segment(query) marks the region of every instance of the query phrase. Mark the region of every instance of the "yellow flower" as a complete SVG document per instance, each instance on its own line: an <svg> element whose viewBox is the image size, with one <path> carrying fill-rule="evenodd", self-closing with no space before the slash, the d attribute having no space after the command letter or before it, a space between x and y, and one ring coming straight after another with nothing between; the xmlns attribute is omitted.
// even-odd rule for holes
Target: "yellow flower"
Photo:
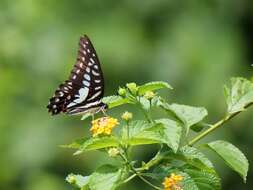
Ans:
<svg viewBox="0 0 253 190"><path fill-rule="evenodd" d="M110 117L103 117L92 121L92 127L90 129L91 133L92 131L93 137L99 136L97 135L110 135L112 132L112 130L118 123L117 119Z"/></svg>
<svg viewBox="0 0 253 190"><path fill-rule="evenodd" d="M179 182L183 180L183 177L181 175L177 175L173 173L169 176L171 177L166 177L164 180L163 184L164 186L164 190L184 190L179 186Z"/></svg>
<svg viewBox="0 0 253 190"><path fill-rule="evenodd" d="M127 121L131 120L133 116L133 114L127 111L123 113L121 117L123 119Z"/></svg>

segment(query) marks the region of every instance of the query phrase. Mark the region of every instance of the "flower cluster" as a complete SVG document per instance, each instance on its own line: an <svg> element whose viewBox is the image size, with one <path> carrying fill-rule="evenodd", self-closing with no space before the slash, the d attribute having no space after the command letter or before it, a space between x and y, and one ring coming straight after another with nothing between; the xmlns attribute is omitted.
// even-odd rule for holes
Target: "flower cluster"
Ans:
<svg viewBox="0 0 253 190"><path fill-rule="evenodd" d="M114 118L110 117L103 117L92 121L92 128L91 126L90 130L92 133L93 137L95 137L99 135L110 135L112 133L112 129L118 124L118 120Z"/></svg>
<svg viewBox="0 0 253 190"><path fill-rule="evenodd" d="M173 173L169 176L171 177L166 177L164 180L163 184L164 186L164 190L181 190L183 189L179 186L179 182L184 178L180 175L177 175Z"/></svg>

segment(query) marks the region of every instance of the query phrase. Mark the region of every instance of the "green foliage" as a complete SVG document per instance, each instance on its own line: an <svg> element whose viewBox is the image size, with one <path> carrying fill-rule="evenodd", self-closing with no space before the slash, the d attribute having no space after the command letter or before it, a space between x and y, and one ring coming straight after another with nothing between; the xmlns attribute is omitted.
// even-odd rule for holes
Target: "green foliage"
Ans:
<svg viewBox="0 0 253 190"><path fill-rule="evenodd" d="M227 110L229 114L235 114L233 113L244 111L246 107L252 103L253 103L253 83L250 81L246 79L242 78L232 78L231 81L231 88L230 88L227 86L225 86L225 94L228 107L228 110Z"/></svg>
<svg viewBox="0 0 253 190"><path fill-rule="evenodd" d="M169 89L173 89L172 88L168 83L160 81L156 81L158 82L153 82L147 83L143 85L139 86L138 90L138 94L140 95L144 95L147 91L152 91L161 89L165 88Z"/></svg>
<svg viewBox="0 0 253 190"><path fill-rule="evenodd" d="M221 190L221 184L220 179L217 175L217 174L205 171L189 169L185 169L183 175L185 179L184 178L183 185L183 189L192 190Z"/></svg>
<svg viewBox="0 0 253 190"><path fill-rule="evenodd" d="M109 123L110 116L107 123L100 124L96 129L92 126L94 130L103 130L107 133L99 133L95 135L92 129L93 137L80 139L64 147L76 149L75 155L88 151L97 150L102 150L115 159L119 161L118 166L104 165L99 168L89 176L83 177L79 175L70 174L66 179L69 183L82 190L113 190L133 179L134 177L138 177L146 183L155 189L162 190L162 184L171 183L173 188L180 188L186 190L221 190L221 180L217 173L213 164L202 151L201 147L206 147L210 149L220 156L231 169L239 173L243 178L245 182L248 170L248 161L242 152L232 144L221 140L208 143L201 146L194 146L197 142L232 118L237 114L246 109L253 102L253 86L251 82L245 79L239 78L232 78L232 87L226 87L226 95L228 107L228 113L219 121L213 124L206 124L202 121L208 114L207 110L202 107L195 107L173 103L172 105L152 91L164 88L171 89L170 85L164 82L152 82L139 86L134 83L129 83L124 87L119 88L119 96L111 96L103 98L103 102L107 104L109 108L130 104L142 110L144 117L140 120L133 120L134 116L130 112L125 112L120 123L121 130L116 133L112 133L112 129L119 122ZM138 145L148 145L151 144L159 144L160 146L155 156L146 163L141 160L131 160L130 156L133 148ZM164 110L168 113L168 117L160 118L153 118L152 113L153 108ZM189 129L194 130L198 135L189 141ZM208 129L201 131L208 125ZM116 121L112 117L110 121Z"/></svg>
<svg viewBox="0 0 253 190"><path fill-rule="evenodd" d="M246 179L249 165L248 161L242 152L236 147L230 143L225 141L218 140L218 141L211 142L207 144L207 148L208 147L217 153L225 162L229 167L237 172L241 175L245 182L246 182Z"/></svg>
<svg viewBox="0 0 253 190"><path fill-rule="evenodd" d="M110 165L104 165L100 167L90 176L89 182L89 186L91 190L102 190L100 189L107 190L114 190L118 185L121 179L122 171L122 169L118 169L117 167Z"/></svg>

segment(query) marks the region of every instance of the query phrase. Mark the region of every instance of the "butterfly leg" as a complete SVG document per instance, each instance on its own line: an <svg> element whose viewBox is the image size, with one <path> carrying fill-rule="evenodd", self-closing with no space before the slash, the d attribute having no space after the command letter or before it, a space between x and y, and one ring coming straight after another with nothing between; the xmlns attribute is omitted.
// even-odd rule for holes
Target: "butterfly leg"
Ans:
<svg viewBox="0 0 253 190"><path fill-rule="evenodd" d="M104 116L108 117L108 114L107 116L106 111L103 106L102 108L101 106L101 111L103 112Z"/></svg>

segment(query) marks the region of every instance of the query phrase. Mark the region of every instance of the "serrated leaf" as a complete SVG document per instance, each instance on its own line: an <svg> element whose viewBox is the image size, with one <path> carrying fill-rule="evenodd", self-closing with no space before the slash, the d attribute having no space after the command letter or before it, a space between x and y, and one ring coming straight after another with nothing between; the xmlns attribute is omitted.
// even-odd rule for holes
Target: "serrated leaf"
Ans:
<svg viewBox="0 0 253 190"><path fill-rule="evenodd" d="M183 169L183 174L182 189L193 190L221 190L221 182L219 177L216 173L198 170L189 169L185 169L184 171Z"/></svg>
<svg viewBox="0 0 253 190"><path fill-rule="evenodd" d="M165 159L178 160L183 162L186 164L198 169L205 170L209 172L214 172L214 168L213 165L209 159L201 152L196 148L188 146L184 146L177 151L177 153L175 153L171 151L167 151L160 153L160 160L161 158Z"/></svg>
<svg viewBox="0 0 253 190"><path fill-rule="evenodd" d="M247 159L241 151L236 147L232 144L228 142L220 140L216 141L214 141L210 143L207 144L207 148L208 147L219 155L225 162L229 167L238 173L239 173L242 178L243 178L244 182L246 182L246 180L249 164Z"/></svg>
<svg viewBox="0 0 253 190"><path fill-rule="evenodd" d="M224 88L226 99L227 104L228 108L227 110L229 114L232 114L237 112L244 111L246 106L252 103L253 103L253 83L247 79L241 78L237 77L239 78L232 78L231 81L231 87L225 86Z"/></svg>
<svg viewBox="0 0 253 190"><path fill-rule="evenodd" d="M180 124L178 122L168 119L160 119L155 121L158 123L162 123L164 127L164 136L163 134L164 142L175 152L177 152L178 148L179 148L180 140L182 132L182 128Z"/></svg>
<svg viewBox="0 0 253 190"><path fill-rule="evenodd" d="M109 147L119 146L119 142L117 138L112 136L108 136L110 137L96 137L90 138L86 140L81 144L79 146L79 150L73 154L77 155L85 151L95 150L104 148Z"/></svg>
<svg viewBox="0 0 253 190"><path fill-rule="evenodd" d="M90 189L93 190L115 190L118 185L120 181L122 173L121 169L118 169L117 167L110 165L104 165L99 168L90 176L89 185Z"/></svg>
<svg viewBox="0 0 253 190"><path fill-rule="evenodd" d="M156 90L164 88L172 89L172 88L167 82L159 81L155 81L157 82L153 82L147 83L143 85L139 86L138 90L138 94L140 95L144 95L146 93L144 92Z"/></svg>
<svg viewBox="0 0 253 190"><path fill-rule="evenodd" d="M199 122L204 119L207 115L208 114L206 109L203 107L195 107L186 105L174 104L166 104L166 102L163 106L163 108L173 113L180 121L184 123L185 126L186 134L188 133L190 127L195 124Z"/></svg>
<svg viewBox="0 0 253 190"><path fill-rule="evenodd" d="M178 154L180 154L184 156L186 162L191 165L196 167L202 170L207 170L211 171L215 170L213 169L214 167L210 160L201 152L197 149L198 148L187 146L181 147Z"/></svg>
<svg viewBox="0 0 253 190"><path fill-rule="evenodd" d="M155 133L151 134L146 134L148 133L147 129L149 129L154 126L154 125L147 122L143 120L137 120L129 123L129 137L128 139L124 139L125 143L126 143L130 145L136 145L149 144L153 144L161 142L158 139L157 141L156 135ZM158 125L157 127L159 127ZM155 129L154 127L153 129Z"/></svg>
<svg viewBox="0 0 253 190"><path fill-rule="evenodd" d="M103 103L107 104L109 108L111 108L125 104L131 103L131 101L127 98L123 98L120 96L107 96L109 97L104 97L102 100Z"/></svg>
<svg viewBox="0 0 253 190"><path fill-rule="evenodd" d="M74 185L76 187L81 189L82 190L88 190L89 178L89 176L85 176L72 174L70 174L66 177L66 181L72 185Z"/></svg>
<svg viewBox="0 0 253 190"><path fill-rule="evenodd" d="M157 120L157 123L153 124L148 123L145 121L135 121L130 123L129 130L129 139L125 142L131 145L151 144L160 143L164 143L168 145L172 150L176 152L179 146L179 144L181 133L181 128L177 122L167 119L160 119L162 120Z"/></svg>

